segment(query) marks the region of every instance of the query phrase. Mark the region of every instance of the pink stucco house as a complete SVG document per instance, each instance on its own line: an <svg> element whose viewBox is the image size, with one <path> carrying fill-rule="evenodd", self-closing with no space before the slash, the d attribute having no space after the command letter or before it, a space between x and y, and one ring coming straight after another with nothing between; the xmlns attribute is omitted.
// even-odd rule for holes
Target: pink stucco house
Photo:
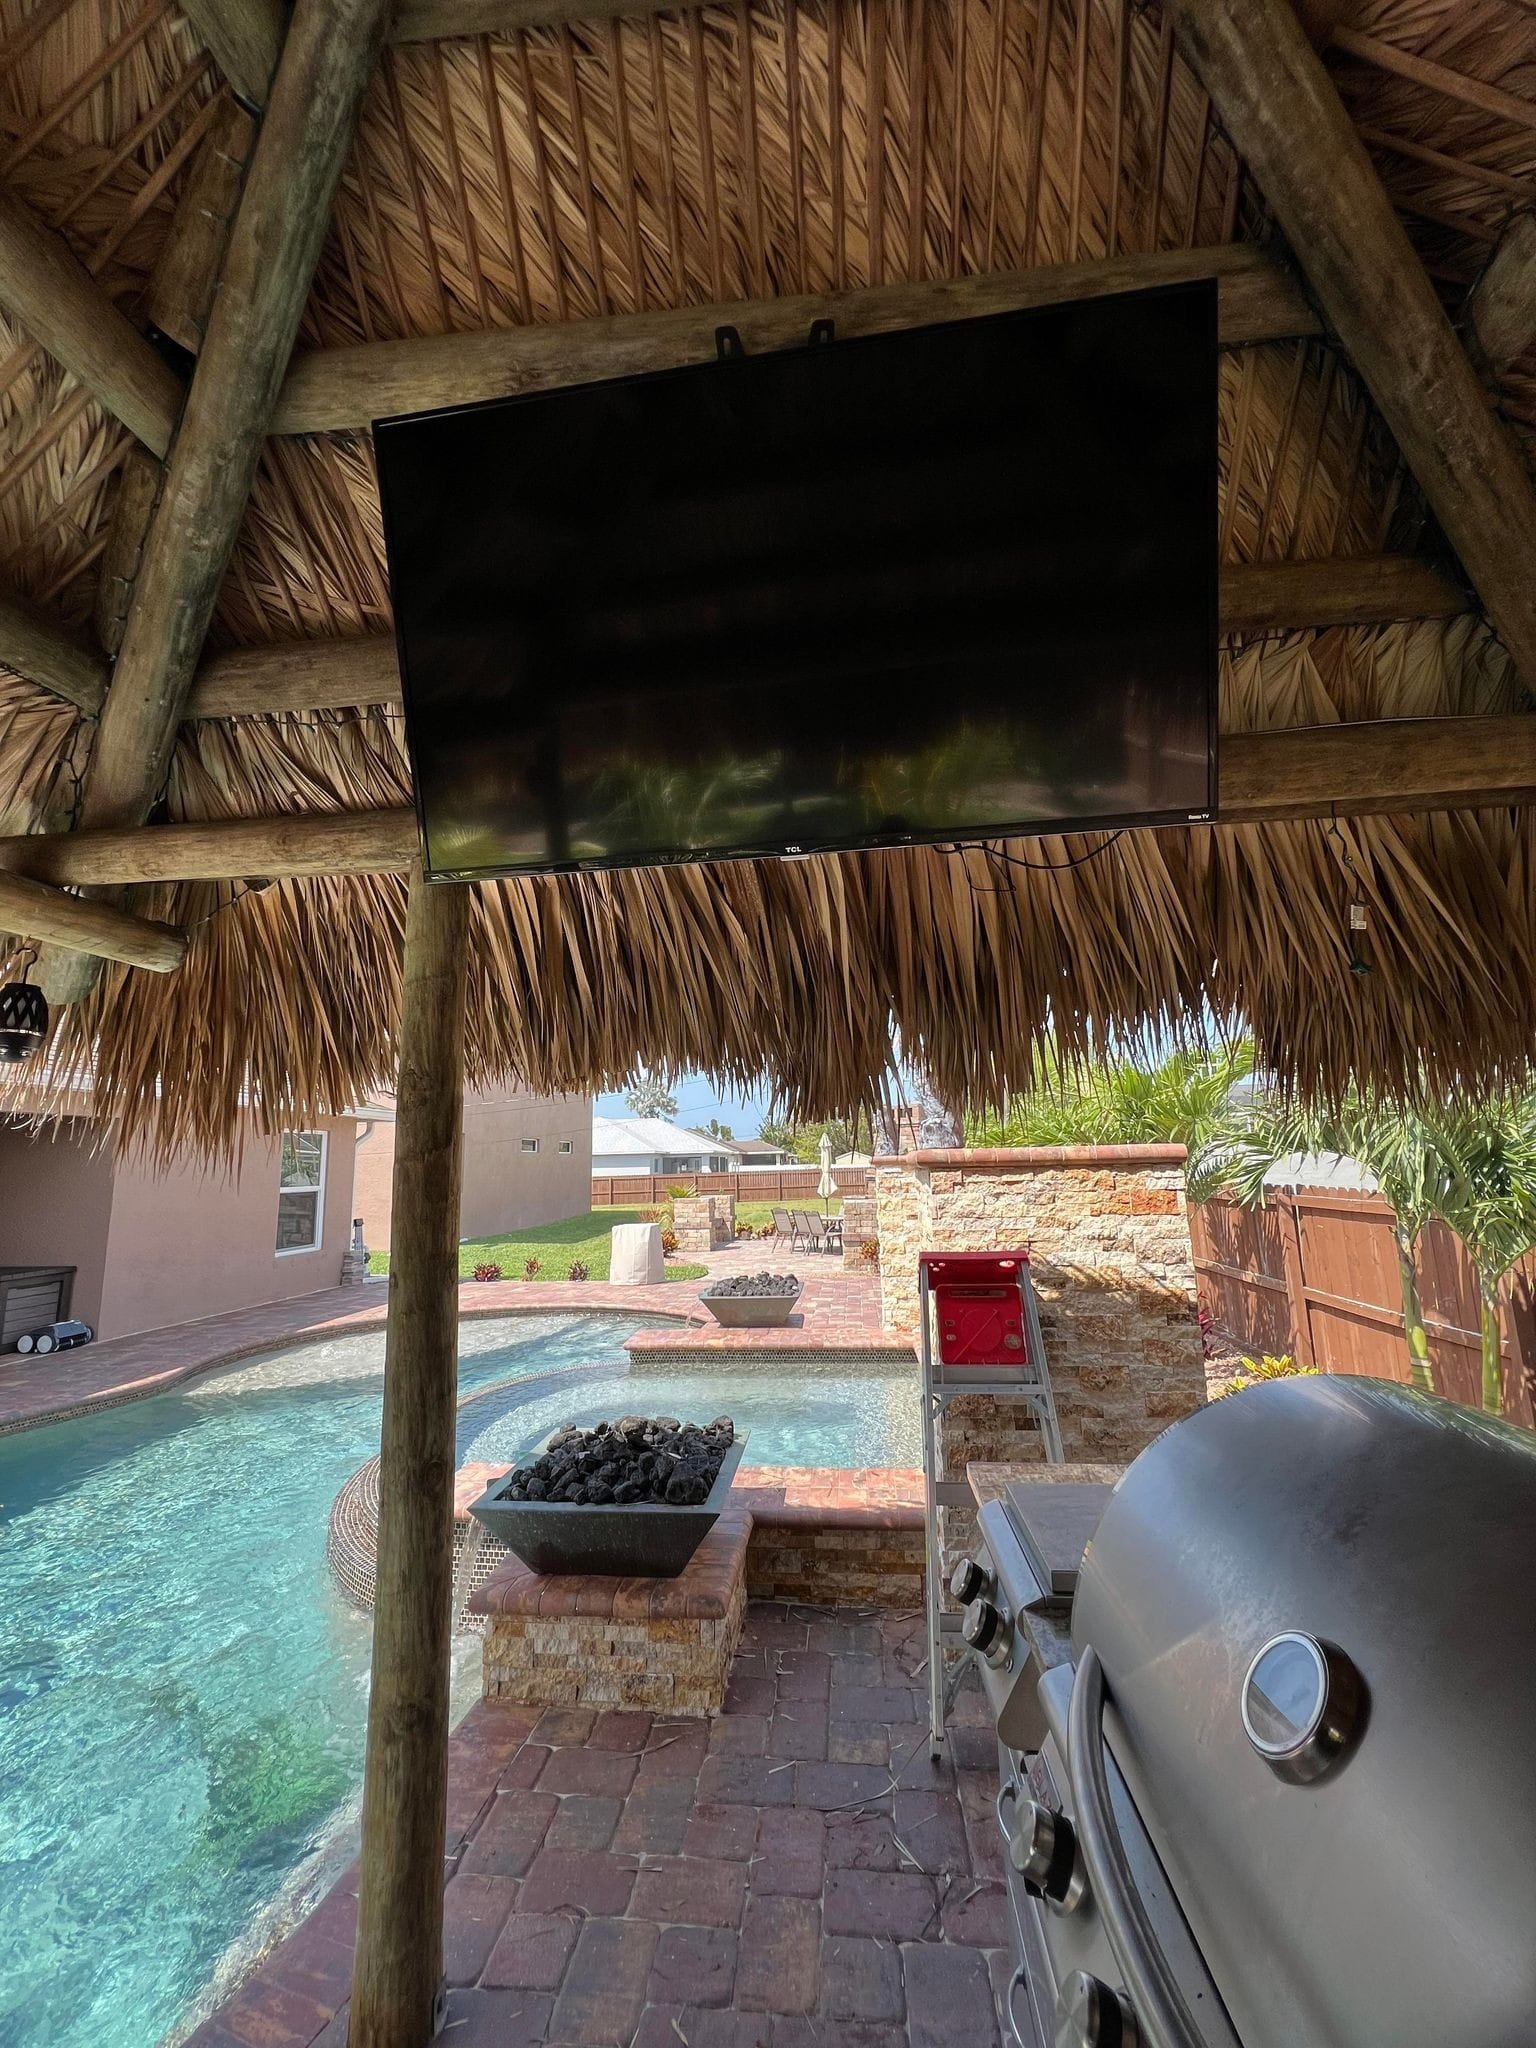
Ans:
<svg viewBox="0 0 1536 2048"><path fill-rule="evenodd" d="M126 1335L332 1287L339 1282L354 1217L362 1217L370 1247L388 1247L395 1108L387 1097L278 1139L248 1132L238 1170L229 1174L196 1166L158 1169L118 1144L114 1128L91 1116L89 1099L79 1100L79 1112L33 1121L0 1115L0 1267L74 1267L70 1312L92 1324L100 1337ZM590 1101L584 1097L543 1098L508 1091L466 1099L462 1235L474 1238L583 1212L590 1203Z"/></svg>

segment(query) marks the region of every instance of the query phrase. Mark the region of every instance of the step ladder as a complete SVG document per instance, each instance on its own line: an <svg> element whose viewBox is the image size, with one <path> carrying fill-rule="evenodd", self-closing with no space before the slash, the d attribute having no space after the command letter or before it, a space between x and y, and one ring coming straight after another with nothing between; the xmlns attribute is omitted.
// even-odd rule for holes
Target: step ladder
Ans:
<svg viewBox="0 0 1536 2048"><path fill-rule="evenodd" d="M926 1601L930 1703L930 1754L935 1761L942 1755L949 1699L968 1665L964 1657L946 1674L945 1650L959 1643L962 1615L943 1608L943 1562L938 1510L945 1506L970 1508L975 1504L967 1482L942 1478L939 1424L948 1404L963 1394L1022 1401L1036 1417L1048 1463L1063 1463L1062 1443L1027 1250L998 1252L925 1252L919 1255L919 1317L926 1540Z"/></svg>

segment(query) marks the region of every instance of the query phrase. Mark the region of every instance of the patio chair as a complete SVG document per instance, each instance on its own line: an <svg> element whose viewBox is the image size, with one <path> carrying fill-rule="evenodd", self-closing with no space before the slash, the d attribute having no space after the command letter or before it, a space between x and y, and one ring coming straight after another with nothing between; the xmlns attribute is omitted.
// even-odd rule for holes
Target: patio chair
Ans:
<svg viewBox="0 0 1536 2048"><path fill-rule="evenodd" d="M786 1208L774 1207L770 1210L774 1234L774 1241L776 1246L787 1240L793 1249L798 1240L798 1231L793 1213Z"/></svg>
<svg viewBox="0 0 1536 2048"><path fill-rule="evenodd" d="M826 1250L826 1236L823 1220L818 1213L803 1210L791 1212L802 1238L809 1249L819 1252Z"/></svg>

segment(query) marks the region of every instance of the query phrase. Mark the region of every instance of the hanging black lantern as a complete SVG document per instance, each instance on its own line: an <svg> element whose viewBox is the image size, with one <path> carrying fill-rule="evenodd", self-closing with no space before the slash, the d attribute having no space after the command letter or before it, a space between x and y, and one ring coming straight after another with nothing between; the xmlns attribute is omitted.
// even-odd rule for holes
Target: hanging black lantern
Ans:
<svg viewBox="0 0 1536 2048"><path fill-rule="evenodd" d="M35 1054L45 1042L49 1027L49 1008L42 990L22 980L0 986L0 1063L20 1063Z"/></svg>

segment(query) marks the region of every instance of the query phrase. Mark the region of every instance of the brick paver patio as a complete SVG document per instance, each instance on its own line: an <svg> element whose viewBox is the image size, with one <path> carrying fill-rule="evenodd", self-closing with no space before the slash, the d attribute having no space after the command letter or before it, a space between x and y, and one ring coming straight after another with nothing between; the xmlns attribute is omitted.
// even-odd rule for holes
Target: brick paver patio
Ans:
<svg viewBox="0 0 1536 2048"><path fill-rule="evenodd" d="M921 1617L753 1604L722 1715L711 1723L659 1720L642 1713L544 1712L481 1701L453 1737L445 1914L449 2041L463 2048L999 2048L999 1997L1007 1983L1005 1896L995 1818L995 1742L979 1691L961 1693L949 1759L933 1767L927 1754ZM193 2037L187 2048L342 2048L355 1916L354 1874Z"/></svg>

